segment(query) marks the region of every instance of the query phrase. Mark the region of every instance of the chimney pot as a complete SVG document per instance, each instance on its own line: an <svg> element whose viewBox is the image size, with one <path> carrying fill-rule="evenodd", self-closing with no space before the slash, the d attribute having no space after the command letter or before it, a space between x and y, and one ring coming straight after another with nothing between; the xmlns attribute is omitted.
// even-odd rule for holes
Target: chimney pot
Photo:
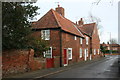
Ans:
<svg viewBox="0 0 120 80"><path fill-rule="evenodd" d="M57 12L63 16L63 18L65 14L64 13L64 8L60 7L59 3L58 6L55 10L57 11L55 12Z"/></svg>
<svg viewBox="0 0 120 80"><path fill-rule="evenodd" d="M76 24L77 26L77 22L76 20Z"/></svg>
<svg viewBox="0 0 120 80"><path fill-rule="evenodd" d="M58 6L59 7L60 7L59 3Z"/></svg>
<svg viewBox="0 0 120 80"><path fill-rule="evenodd" d="M83 25L84 23L83 18L81 18L78 22L79 25Z"/></svg>

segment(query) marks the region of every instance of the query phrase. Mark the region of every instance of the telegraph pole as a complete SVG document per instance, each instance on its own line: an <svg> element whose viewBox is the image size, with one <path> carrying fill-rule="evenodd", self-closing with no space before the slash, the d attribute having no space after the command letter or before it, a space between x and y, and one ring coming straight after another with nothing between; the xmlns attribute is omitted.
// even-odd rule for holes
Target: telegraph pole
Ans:
<svg viewBox="0 0 120 80"><path fill-rule="evenodd" d="M110 42L109 40L110 46L110 54L112 54L112 47L111 36L111 32L107 32L110 33Z"/></svg>
<svg viewBox="0 0 120 80"><path fill-rule="evenodd" d="M111 36L111 31L110 33L110 52L112 55L112 47Z"/></svg>

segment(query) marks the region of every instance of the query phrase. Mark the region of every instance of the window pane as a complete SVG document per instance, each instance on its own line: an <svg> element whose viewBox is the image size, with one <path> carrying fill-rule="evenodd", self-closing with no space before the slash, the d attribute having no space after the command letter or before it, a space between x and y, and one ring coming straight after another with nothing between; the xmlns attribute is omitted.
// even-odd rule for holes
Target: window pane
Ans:
<svg viewBox="0 0 120 80"><path fill-rule="evenodd" d="M68 59L72 59L72 48L69 48L68 51Z"/></svg>
<svg viewBox="0 0 120 80"><path fill-rule="evenodd" d="M96 55L96 49L94 49L94 55Z"/></svg>
<svg viewBox="0 0 120 80"><path fill-rule="evenodd" d="M86 44L88 44L88 37L86 37Z"/></svg>
<svg viewBox="0 0 120 80"><path fill-rule="evenodd" d="M74 40L77 40L77 38L78 37L74 36Z"/></svg>
<svg viewBox="0 0 120 80"><path fill-rule="evenodd" d="M49 40L50 38L50 30L46 30L45 33L45 40Z"/></svg>
<svg viewBox="0 0 120 80"><path fill-rule="evenodd" d="M52 58L52 47L50 47L48 51L47 50L45 54L46 58Z"/></svg>
<svg viewBox="0 0 120 80"><path fill-rule="evenodd" d="M80 47L80 59L82 56L82 49Z"/></svg>
<svg viewBox="0 0 120 80"><path fill-rule="evenodd" d="M41 38L45 40L50 40L50 30L41 30Z"/></svg>
<svg viewBox="0 0 120 80"><path fill-rule="evenodd" d="M82 44L82 38L80 38L80 44Z"/></svg>

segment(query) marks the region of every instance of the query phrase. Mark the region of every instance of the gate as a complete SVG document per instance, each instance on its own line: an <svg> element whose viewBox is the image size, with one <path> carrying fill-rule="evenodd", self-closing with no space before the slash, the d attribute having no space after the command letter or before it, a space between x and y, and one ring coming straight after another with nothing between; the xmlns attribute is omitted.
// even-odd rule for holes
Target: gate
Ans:
<svg viewBox="0 0 120 80"><path fill-rule="evenodd" d="M50 47L48 51L45 52L46 62L46 68L53 68L54 66L54 59L52 53L52 47Z"/></svg>
<svg viewBox="0 0 120 80"><path fill-rule="evenodd" d="M54 58L46 58L46 68L53 68L54 66Z"/></svg>

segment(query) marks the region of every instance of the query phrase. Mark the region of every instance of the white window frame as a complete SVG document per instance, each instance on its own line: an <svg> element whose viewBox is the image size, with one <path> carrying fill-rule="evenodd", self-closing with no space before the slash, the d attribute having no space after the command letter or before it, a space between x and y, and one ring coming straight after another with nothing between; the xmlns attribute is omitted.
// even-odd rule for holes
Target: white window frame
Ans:
<svg viewBox="0 0 120 80"><path fill-rule="evenodd" d="M68 60L71 60L72 58L72 48L68 48L67 51L68 55ZM71 50L71 52L69 55L69 50ZM70 55L70 58L69 56Z"/></svg>
<svg viewBox="0 0 120 80"><path fill-rule="evenodd" d="M82 44L82 38L80 38L80 44Z"/></svg>
<svg viewBox="0 0 120 80"><path fill-rule="evenodd" d="M108 50L110 50L110 47L108 47Z"/></svg>
<svg viewBox="0 0 120 80"><path fill-rule="evenodd" d="M88 48L86 48L86 53L88 58Z"/></svg>
<svg viewBox="0 0 120 80"><path fill-rule="evenodd" d="M74 36L74 40L77 40L77 36Z"/></svg>
<svg viewBox="0 0 120 80"><path fill-rule="evenodd" d="M82 58L82 48L80 48L80 58Z"/></svg>
<svg viewBox="0 0 120 80"><path fill-rule="evenodd" d="M96 55L96 49L94 49L94 55Z"/></svg>
<svg viewBox="0 0 120 80"><path fill-rule="evenodd" d="M89 38L87 37L86 37L86 42L87 46L89 42Z"/></svg>
<svg viewBox="0 0 120 80"><path fill-rule="evenodd" d="M90 54L90 60L92 60L92 54Z"/></svg>
<svg viewBox="0 0 120 80"><path fill-rule="evenodd" d="M100 50L98 48L98 54L100 54Z"/></svg>
<svg viewBox="0 0 120 80"><path fill-rule="evenodd" d="M52 47L49 48L51 49L45 52L44 53L44 57L45 57L50 54L50 57L48 58L52 58Z"/></svg>
<svg viewBox="0 0 120 80"><path fill-rule="evenodd" d="M50 40L50 30L41 30L41 38L45 40ZM44 32L44 33L43 34L43 32Z"/></svg>

